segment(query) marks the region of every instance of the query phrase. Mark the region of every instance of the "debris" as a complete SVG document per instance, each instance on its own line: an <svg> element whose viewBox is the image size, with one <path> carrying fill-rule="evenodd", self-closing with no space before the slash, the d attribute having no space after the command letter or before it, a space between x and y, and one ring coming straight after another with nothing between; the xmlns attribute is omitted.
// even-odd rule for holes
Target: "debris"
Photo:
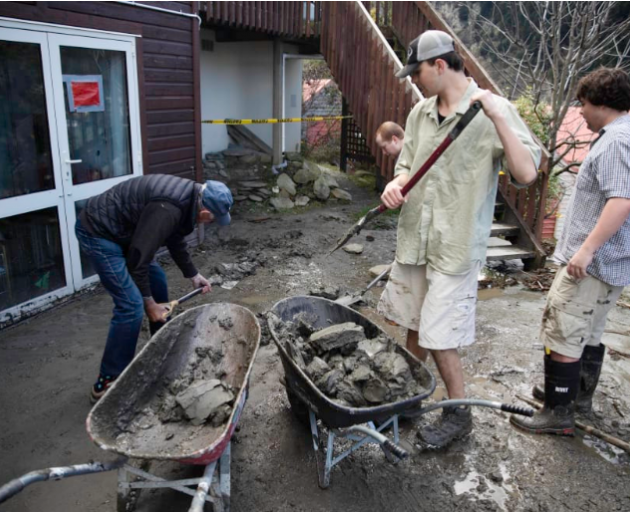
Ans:
<svg viewBox="0 0 630 512"><path fill-rule="evenodd" d="M417 381L405 356L398 352L394 341L383 336L370 339L366 338L363 327L352 322L337 324L312 332L315 320L303 312L294 317L292 322L283 322L274 315L270 317L291 358L302 368L321 391L334 400L346 406L361 407L386 403L413 397L423 390L422 384Z"/></svg>
<svg viewBox="0 0 630 512"><path fill-rule="evenodd" d="M314 289L309 292L309 295L317 297L321 297L330 300L335 300L339 297L340 291L339 287L327 286L329 287L321 287L317 289Z"/></svg>
<svg viewBox="0 0 630 512"><path fill-rule="evenodd" d="M354 349L360 340L365 338L363 327L351 322L341 324L337 324L314 333L309 339L309 343L314 346L319 353L327 352L334 349L348 348L350 346Z"/></svg>
<svg viewBox="0 0 630 512"><path fill-rule="evenodd" d="M234 400L234 394L218 379L194 382L185 390L177 395L175 399L182 408L186 416L193 425L200 425L205 422L208 418L212 418L222 405L228 404Z"/></svg>

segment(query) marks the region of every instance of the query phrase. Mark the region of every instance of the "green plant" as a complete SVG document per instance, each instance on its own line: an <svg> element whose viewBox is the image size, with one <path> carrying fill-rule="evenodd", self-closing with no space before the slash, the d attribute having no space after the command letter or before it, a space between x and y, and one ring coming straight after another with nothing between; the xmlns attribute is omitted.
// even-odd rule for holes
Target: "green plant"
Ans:
<svg viewBox="0 0 630 512"><path fill-rule="evenodd" d="M545 146L549 143L550 131L549 127L551 122L552 116L551 110L549 106L546 102L538 101L534 98L531 87L526 92L513 102L521 117Z"/></svg>

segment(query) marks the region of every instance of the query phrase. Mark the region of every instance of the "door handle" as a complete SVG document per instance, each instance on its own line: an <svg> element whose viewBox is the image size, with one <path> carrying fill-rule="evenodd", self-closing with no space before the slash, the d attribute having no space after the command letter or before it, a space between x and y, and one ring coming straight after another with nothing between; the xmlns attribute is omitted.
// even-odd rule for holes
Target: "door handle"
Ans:
<svg viewBox="0 0 630 512"><path fill-rule="evenodd" d="M74 160L65 160L65 163L70 164L75 164L82 163L82 159L76 159Z"/></svg>

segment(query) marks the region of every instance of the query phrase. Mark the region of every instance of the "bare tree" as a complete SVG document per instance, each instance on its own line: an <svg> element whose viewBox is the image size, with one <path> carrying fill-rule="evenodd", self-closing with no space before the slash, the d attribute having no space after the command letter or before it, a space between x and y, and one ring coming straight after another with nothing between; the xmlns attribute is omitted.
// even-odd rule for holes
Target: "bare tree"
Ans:
<svg viewBox="0 0 630 512"><path fill-rule="evenodd" d="M546 133L543 141L551 155L547 170L552 171L578 146L589 142L559 133L564 119L574 100L579 79L599 65L630 68L630 19L618 15L621 2L549 1L519 2L492 2L491 15L482 16L478 2L462 2L458 4L468 10L468 18L481 42L481 50L500 65L502 75L512 83L509 92L512 98L528 94L532 100L533 113L545 128ZM559 169L556 174L568 171L572 173L579 162L571 162Z"/></svg>

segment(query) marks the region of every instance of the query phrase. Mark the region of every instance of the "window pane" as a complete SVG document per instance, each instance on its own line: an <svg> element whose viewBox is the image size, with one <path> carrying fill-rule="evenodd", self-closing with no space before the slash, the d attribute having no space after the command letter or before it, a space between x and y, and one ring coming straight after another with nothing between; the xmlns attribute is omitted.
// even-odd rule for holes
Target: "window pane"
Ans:
<svg viewBox="0 0 630 512"><path fill-rule="evenodd" d="M59 226L58 212L56 207L46 209L6 218L0 220L0 311L66 286L66 282Z"/></svg>
<svg viewBox="0 0 630 512"><path fill-rule="evenodd" d="M69 47L60 47L66 112L70 152L70 159L82 161L72 164L73 185L131 174L130 123L127 90L126 57L125 52Z"/></svg>
<svg viewBox="0 0 630 512"><path fill-rule="evenodd" d="M0 41L0 199L53 189L55 187L51 155L49 128L46 108L40 46L37 44Z"/></svg>

